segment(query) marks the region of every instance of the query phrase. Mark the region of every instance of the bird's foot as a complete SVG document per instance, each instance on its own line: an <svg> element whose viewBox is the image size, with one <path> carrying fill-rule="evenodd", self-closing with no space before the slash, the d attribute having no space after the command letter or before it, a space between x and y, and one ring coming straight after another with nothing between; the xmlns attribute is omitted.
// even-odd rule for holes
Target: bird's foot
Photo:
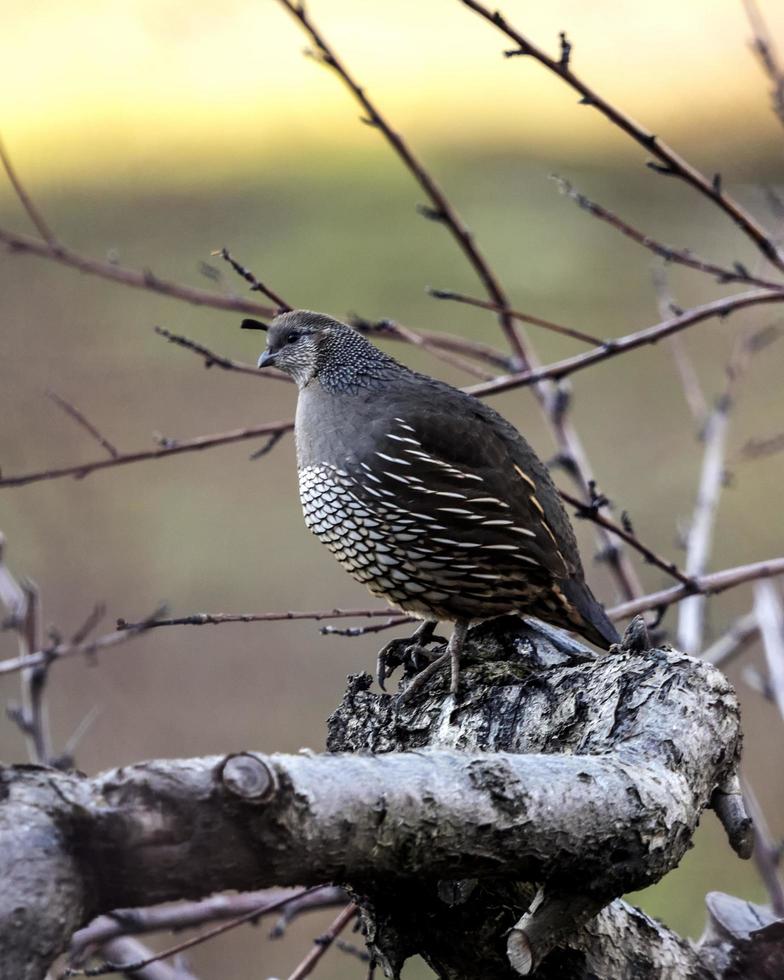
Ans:
<svg viewBox="0 0 784 980"><path fill-rule="evenodd" d="M412 636L393 640L387 643L378 654L376 678L382 690L386 690L385 682L398 666L405 665L411 674L420 672L438 656L438 651L428 650L428 645L432 643L446 644L446 639L433 634L438 622L428 620L419 627Z"/></svg>

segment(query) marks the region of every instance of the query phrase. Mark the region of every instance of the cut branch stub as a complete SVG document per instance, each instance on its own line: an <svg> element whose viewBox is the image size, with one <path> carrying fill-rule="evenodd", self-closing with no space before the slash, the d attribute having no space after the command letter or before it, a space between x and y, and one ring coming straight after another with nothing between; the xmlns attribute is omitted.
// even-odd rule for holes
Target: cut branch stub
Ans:
<svg viewBox="0 0 784 980"><path fill-rule="evenodd" d="M261 804L272 798L277 790L277 781L275 773L265 761L257 755L247 752L229 754L218 766L218 776L228 791L246 801Z"/></svg>

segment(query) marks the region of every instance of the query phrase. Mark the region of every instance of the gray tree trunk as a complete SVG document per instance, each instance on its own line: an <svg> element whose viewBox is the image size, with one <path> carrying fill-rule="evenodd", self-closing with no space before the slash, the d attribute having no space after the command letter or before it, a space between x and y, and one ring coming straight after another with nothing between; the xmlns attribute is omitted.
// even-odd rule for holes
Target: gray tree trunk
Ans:
<svg viewBox="0 0 784 980"><path fill-rule="evenodd" d="M0 975L3 980L41 980L76 928L101 912L227 890L334 881L346 884L360 905L367 939L388 977L396 976L408 955L421 954L444 979L511 978L534 971L537 977L580 978L729 977L751 930L742 926L715 930L703 946L692 946L616 897L657 880L681 860L704 808L713 804L737 853L749 856L750 828L737 791L736 770L741 740L737 698L717 669L669 649L638 650L632 637L623 651L599 660L577 645L532 629L509 617L474 629L463 661L461 702L451 700L445 675L436 675L419 695L406 702L370 691L369 675L355 675L329 724L328 753L273 757L251 752L220 758L146 762L91 778L28 766L8 767L0 773Z"/></svg>

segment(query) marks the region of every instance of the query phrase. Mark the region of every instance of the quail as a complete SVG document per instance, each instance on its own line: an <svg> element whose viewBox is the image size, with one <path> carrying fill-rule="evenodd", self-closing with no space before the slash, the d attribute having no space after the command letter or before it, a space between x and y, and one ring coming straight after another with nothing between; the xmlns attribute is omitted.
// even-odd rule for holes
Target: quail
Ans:
<svg viewBox="0 0 784 980"><path fill-rule="evenodd" d="M575 632L605 650L618 641L618 633L586 584L573 530L548 471L521 434L497 412L469 394L404 366L348 325L320 313L298 310L280 314L269 324L266 350L259 356L258 368L273 365L290 375L299 389L295 427L299 489L306 524L355 578L396 607L424 620L412 639L425 643L440 620L455 623L443 662L451 662L451 694L457 695L460 650L470 622L510 613L529 615ZM383 686L386 671L382 664L379 679Z"/></svg>

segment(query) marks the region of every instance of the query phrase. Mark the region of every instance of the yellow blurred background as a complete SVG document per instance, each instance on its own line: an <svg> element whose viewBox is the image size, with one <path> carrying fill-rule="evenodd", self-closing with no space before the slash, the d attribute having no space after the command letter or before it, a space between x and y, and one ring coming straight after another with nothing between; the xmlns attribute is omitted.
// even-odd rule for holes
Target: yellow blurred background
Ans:
<svg viewBox="0 0 784 980"><path fill-rule="evenodd" d="M5 8L0 43L0 132L23 180L60 238L76 249L200 287L242 293L245 286L220 268L220 281L204 277L211 250L224 245L292 303L342 316L350 311L503 344L493 317L427 298L426 284L480 293L473 275L444 229L415 214L423 195L330 72L301 55L308 41L274 0L35 1ZM756 253L719 212L679 184L645 170L643 153L530 59L501 57L508 43L455 0L378 2L311 0L309 13L388 118L416 146L470 225L517 307L608 337L657 321L652 257L579 211L546 179L554 170L660 240L762 270ZM107 630L116 617L141 618L165 598L174 614L359 606L372 602L304 529L299 512L292 445L289 439L257 463L247 461L252 445L233 446L0 493L0 520L12 569L39 582L47 620L69 636L98 599L108 604ZM50 262L3 252L0 256L0 459L4 475L98 457L101 450L44 396L47 386L77 404L122 450L151 447L154 432L181 439L287 416L295 393L280 384L211 370L152 334L156 323L239 359L254 361L263 338L238 331L239 318L80 275ZM323 638L313 622L159 630L90 664L77 659L52 670L50 698L54 736L61 747L95 705L99 713L77 753L87 772L146 757L323 746L324 720L341 696L347 672L371 668L381 638ZM509 2L501 5L511 22L552 53L567 30L575 71L707 172L721 171L725 186L762 220L775 227L764 187L782 183L782 132L769 108L768 87L749 49L750 30L736 0ZM702 451L668 352L657 346L574 376L574 418L605 492L632 515L638 535L681 562L677 536L693 506ZM722 497L711 568L782 554L780 499L782 457L740 464L737 451L747 439L781 431L782 344L755 360L740 391L729 439L731 480ZM699 935L710 888L764 900L754 868L735 859L709 813L680 869L639 897L643 906L686 934ZM276 943L250 928L193 952L192 967L203 978L287 975L324 921L307 918ZM775 834L783 834L781 767L784 725L772 706L744 685L742 667L763 661L755 647L730 672L745 706L746 766ZM736 331L780 320L772 307L697 326L684 339L709 399L718 395ZM528 391L493 399L548 459L554 447ZM683 269L671 268L671 286L684 308L732 291ZM712 637L752 604L747 586L710 602L709 629ZM0 227L31 231L9 185L0 181ZM604 567L591 564L592 535L577 528L594 588L608 604L616 598ZM334 950L321 963L322 980L361 976L361 966ZM567 338L530 333L543 361L582 349ZM472 379L398 345L400 358L458 384ZM19 732L1 719L0 757L24 759ZM774 36L784 41L784 10L770 0L761 6ZM639 565L647 589L670 584L656 569ZM4 702L18 696L15 677L0 684ZM0 633L0 655L14 655L13 637ZM432 975L413 963L406 980Z"/></svg>

